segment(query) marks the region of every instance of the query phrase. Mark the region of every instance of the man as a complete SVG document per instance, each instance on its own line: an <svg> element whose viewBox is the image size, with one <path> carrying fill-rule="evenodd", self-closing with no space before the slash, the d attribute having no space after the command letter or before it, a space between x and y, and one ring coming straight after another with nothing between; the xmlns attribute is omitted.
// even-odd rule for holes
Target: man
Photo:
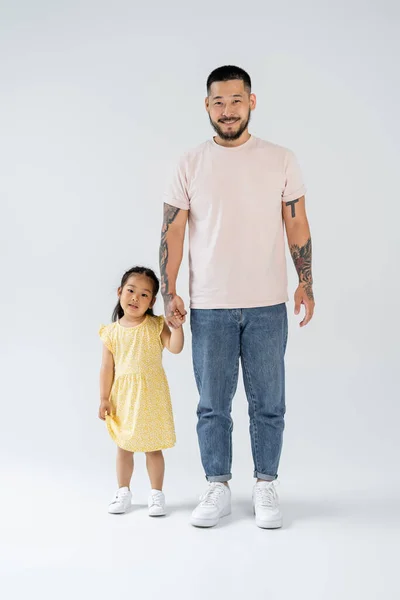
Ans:
<svg viewBox="0 0 400 600"><path fill-rule="evenodd" d="M299 326L305 326L313 316L314 306L311 266L311 237L305 209L305 189L295 155L290 150L251 136L248 130L251 113L257 106L249 75L239 67L225 66L213 71L208 78L205 105L216 136L183 156L164 198L164 219L160 252L160 269L166 317L171 327L179 324L178 317L187 313L183 302L176 292L176 281L182 257L186 223L189 222L190 297L193 363L199 395L197 432L203 466L209 484L202 500L192 514L191 524L210 528L231 511L231 495L228 482L231 478L232 446L231 404L237 386L239 359L241 363L249 410L250 432L256 482L253 492L253 504L257 526L268 529L281 527L282 517L275 485L282 446L285 406L284 359L287 337L287 280L284 241L284 222L291 254L299 277L299 284L295 293L295 314L299 314L301 305L305 306L305 316Z"/></svg>

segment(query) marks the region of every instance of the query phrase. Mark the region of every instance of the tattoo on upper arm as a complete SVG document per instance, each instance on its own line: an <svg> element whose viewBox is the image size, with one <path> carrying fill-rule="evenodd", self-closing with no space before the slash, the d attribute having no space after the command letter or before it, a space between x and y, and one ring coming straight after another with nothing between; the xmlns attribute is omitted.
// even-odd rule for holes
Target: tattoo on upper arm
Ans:
<svg viewBox="0 0 400 600"><path fill-rule="evenodd" d="M294 218L296 213L295 212L295 205L298 201L299 203L299 199L295 199L297 200L290 201L285 203L287 207L291 206L291 214L292 218Z"/></svg>
<svg viewBox="0 0 400 600"><path fill-rule="evenodd" d="M312 286L313 282L312 277L312 249L311 238L309 238L305 245L301 246L294 244L290 245L290 250L300 281L304 286L304 288L310 300L314 300Z"/></svg>
<svg viewBox="0 0 400 600"><path fill-rule="evenodd" d="M161 291L163 296L168 293L168 278L166 270L168 259L168 247L166 239L169 227L172 224L180 210L180 209L165 203L164 204L164 215L161 236L161 240L159 252L159 258L161 277Z"/></svg>

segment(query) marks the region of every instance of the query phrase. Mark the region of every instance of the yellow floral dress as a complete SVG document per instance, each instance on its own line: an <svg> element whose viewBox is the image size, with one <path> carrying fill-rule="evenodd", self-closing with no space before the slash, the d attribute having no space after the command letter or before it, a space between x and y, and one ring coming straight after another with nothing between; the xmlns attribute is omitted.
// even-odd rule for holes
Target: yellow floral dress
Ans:
<svg viewBox="0 0 400 600"><path fill-rule="evenodd" d="M169 448L175 445L176 439L169 388L162 362L163 345L160 337L164 324L164 317L147 315L140 325L133 327L123 327L118 321L106 326L102 325L99 331L100 338L113 355L115 368L114 379L110 396L114 415L106 417L107 428L112 439L123 449L134 452L149 452Z"/></svg>

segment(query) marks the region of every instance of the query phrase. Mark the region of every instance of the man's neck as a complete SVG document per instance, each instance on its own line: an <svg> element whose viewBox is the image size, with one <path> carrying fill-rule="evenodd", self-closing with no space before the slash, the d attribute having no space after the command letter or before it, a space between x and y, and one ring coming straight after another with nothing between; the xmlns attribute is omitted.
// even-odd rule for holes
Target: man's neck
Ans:
<svg viewBox="0 0 400 600"><path fill-rule="evenodd" d="M218 135L214 137L214 139L215 143L221 146L227 147L229 148L236 147L240 146L244 144L250 139L251 135L248 131L247 128L238 139L234 140L226 140L219 137Z"/></svg>

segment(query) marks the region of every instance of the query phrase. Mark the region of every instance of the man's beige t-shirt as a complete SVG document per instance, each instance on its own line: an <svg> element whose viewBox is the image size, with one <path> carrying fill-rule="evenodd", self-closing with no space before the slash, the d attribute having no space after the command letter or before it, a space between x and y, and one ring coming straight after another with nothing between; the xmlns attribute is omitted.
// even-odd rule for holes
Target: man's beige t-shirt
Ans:
<svg viewBox="0 0 400 600"><path fill-rule="evenodd" d="M247 308L269 306L287 301L287 279L282 212L282 201L287 202L298 199L306 193L300 170L294 155L290 150L252 136L245 144L231 148L223 147L210 140L185 154L182 158L164 196L164 202L175 207L189 211L189 241L190 307L198 309Z"/></svg>

